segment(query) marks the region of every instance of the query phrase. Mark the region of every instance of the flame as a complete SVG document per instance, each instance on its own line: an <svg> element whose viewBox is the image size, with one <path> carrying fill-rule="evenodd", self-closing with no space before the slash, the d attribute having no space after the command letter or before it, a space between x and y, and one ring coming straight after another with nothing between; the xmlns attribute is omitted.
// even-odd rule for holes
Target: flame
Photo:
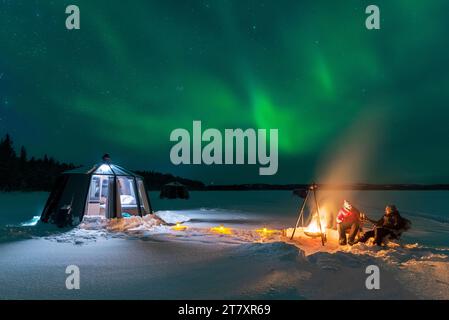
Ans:
<svg viewBox="0 0 449 320"><path fill-rule="evenodd" d="M317 233L317 234L326 232L327 225L326 218L326 214L323 212L321 212L320 219L321 225L321 230L318 221L318 213L315 213L310 223L304 230L305 232L312 233Z"/></svg>
<svg viewBox="0 0 449 320"><path fill-rule="evenodd" d="M172 228L172 230L179 231L184 231L189 228L186 226L184 226L179 223L177 223L175 227L174 225Z"/></svg>
<svg viewBox="0 0 449 320"><path fill-rule="evenodd" d="M212 232L222 234L232 234L232 229L230 228L225 227L222 225L218 227L214 227L209 230Z"/></svg>

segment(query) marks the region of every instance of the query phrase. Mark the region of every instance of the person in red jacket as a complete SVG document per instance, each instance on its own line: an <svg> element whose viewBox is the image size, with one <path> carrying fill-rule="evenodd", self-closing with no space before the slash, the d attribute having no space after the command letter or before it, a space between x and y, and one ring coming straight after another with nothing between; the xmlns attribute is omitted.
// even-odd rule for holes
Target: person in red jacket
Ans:
<svg viewBox="0 0 449 320"><path fill-rule="evenodd" d="M354 207L346 200L345 200L342 207L338 213L336 220L337 220L337 227L339 235L339 245L346 245L347 243L352 246L355 242L355 238L359 230L360 226L360 211ZM347 230L349 230L349 237L347 240L346 233Z"/></svg>

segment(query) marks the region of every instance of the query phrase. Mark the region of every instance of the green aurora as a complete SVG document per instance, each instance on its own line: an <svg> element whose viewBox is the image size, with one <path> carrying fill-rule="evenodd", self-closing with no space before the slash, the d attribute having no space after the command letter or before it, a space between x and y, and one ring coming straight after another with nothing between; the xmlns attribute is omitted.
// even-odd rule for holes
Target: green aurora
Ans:
<svg viewBox="0 0 449 320"><path fill-rule="evenodd" d="M11 133L17 145L26 145L29 154L38 156L47 153L62 161L89 164L98 160L102 153L109 152L116 161L131 168L169 172L209 183L244 183L248 182L301 183L316 179L323 164L332 163L332 150L345 147L347 136L360 134L371 148L364 172L355 179L366 182L424 183L448 182L449 176L448 120L449 113L449 2L445 0L307 1L222 0L198 1L128 1L94 0L56 1L46 0L18 1L0 0L0 134ZM279 128L279 171L275 177L258 177L258 166L175 166L170 163L170 132L177 128L191 129L193 120L201 120L204 126L216 128ZM365 28L365 6L375 3L381 8L382 29L370 31ZM81 12L81 31L65 30L65 7L70 4L79 5Z"/></svg>

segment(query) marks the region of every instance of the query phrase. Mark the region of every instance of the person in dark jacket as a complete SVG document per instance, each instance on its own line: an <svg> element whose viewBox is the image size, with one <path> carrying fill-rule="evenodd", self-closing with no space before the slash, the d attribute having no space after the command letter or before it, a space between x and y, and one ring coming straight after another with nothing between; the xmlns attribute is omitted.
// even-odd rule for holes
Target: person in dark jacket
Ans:
<svg viewBox="0 0 449 320"><path fill-rule="evenodd" d="M408 230L410 226L410 221L401 217L395 205L388 205L385 209L385 214L381 219L376 221L364 216L364 220L365 219L371 222L375 225L374 229L366 232L364 234L359 240L359 242L366 242L369 238L374 238L374 244L381 246L384 239L387 237L394 239L398 239L402 233L404 231Z"/></svg>
<svg viewBox="0 0 449 320"><path fill-rule="evenodd" d="M338 213L336 218L337 224L337 228L339 235L339 245L346 245L347 243L352 246L355 242L355 238L358 233L360 226L360 211L354 207L345 199L343 206ZM349 230L349 236L347 240L346 233L347 230Z"/></svg>

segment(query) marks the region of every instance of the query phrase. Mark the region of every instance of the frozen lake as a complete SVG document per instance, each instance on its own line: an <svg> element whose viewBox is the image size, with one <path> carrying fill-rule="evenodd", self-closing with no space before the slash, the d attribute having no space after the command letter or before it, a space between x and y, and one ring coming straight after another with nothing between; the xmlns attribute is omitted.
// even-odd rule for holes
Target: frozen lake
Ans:
<svg viewBox="0 0 449 320"><path fill-rule="evenodd" d="M113 232L103 229L88 229L60 230L47 226L26 227L21 225L39 215L46 201L48 193L0 193L0 298L40 299L77 298L136 299L162 299L231 298L318 299L337 298L360 299L399 298L449 298L449 235L448 192L402 192L365 192L342 194L319 193L320 201L328 202L330 198L349 198L360 209L373 218L378 217L386 204L396 204L402 214L413 222L413 228L403 236L404 248L381 250L356 246L352 250L333 253L322 252L306 257L297 247L278 241L261 242L251 237L215 236L198 231L176 233L165 227L134 232ZM182 220L195 230L207 230L210 226L224 225L234 228L242 233L262 227L281 228L291 227L295 222L300 199L285 191L246 191L242 192L192 192L190 200L159 200L158 193L150 192L153 208L163 216ZM383 273L383 289L376 292L365 290L365 267L370 264L380 265ZM81 291L70 291L65 288L65 267L72 264L78 265L82 271Z"/></svg>

